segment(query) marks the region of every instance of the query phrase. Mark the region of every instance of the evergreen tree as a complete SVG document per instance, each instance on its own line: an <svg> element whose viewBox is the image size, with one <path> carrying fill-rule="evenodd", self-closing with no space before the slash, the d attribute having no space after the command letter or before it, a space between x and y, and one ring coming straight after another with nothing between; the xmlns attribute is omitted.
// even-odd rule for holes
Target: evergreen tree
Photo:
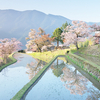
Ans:
<svg viewBox="0 0 100 100"><path fill-rule="evenodd" d="M56 28L53 33L52 39L53 38L55 38L55 41L57 41L57 48L59 45L59 40L62 44L63 42L61 38L61 33L63 32L61 28Z"/></svg>

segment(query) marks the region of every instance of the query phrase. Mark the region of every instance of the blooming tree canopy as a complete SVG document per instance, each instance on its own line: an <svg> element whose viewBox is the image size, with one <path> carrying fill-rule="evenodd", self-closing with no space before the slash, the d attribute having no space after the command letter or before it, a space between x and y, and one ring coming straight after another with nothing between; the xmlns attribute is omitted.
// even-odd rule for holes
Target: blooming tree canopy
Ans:
<svg viewBox="0 0 100 100"><path fill-rule="evenodd" d="M100 31L100 25L94 24L89 26L93 29L95 30L93 31Z"/></svg>
<svg viewBox="0 0 100 100"><path fill-rule="evenodd" d="M93 29L93 31L95 32L94 41L95 39L95 44L99 44L100 40L100 25L94 24L89 26Z"/></svg>
<svg viewBox="0 0 100 100"><path fill-rule="evenodd" d="M45 31L41 28L37 29L40 31L38 32L35 31L37 30L31 29L31 32L29 32L29 36L25 39L28 40L29 40L26 45L27 49L32 49L32 47L37 46L38 50L38 51L42 52L41 51L42 46L46 45L51 44L51 42L53 39L49 37L49 34L45 34Z"/></svg>
<svg viewBox="0 0 100 100"><path fill-rule="evenodd" d="M4 61L5 59L5 64L8 57L8 55L20 49L21 49L22 44L20 44L22 43L14 38L10 39L6 38L4 39L0 39L0 56L3 60Z"/></svg>
<svg viewBox="0 0 100 100"><path fill-rule="evenodd" d="M73 26L69 25L65 28L66 32L64 32L61 34L64 44L65 45L69 45L73 43L74 45L75 43L77 50L78 48L78 41L82 41L81 42L85 41L86 37L88 37L90 32L92 31L89 29L89 27L85 22L81 21L74 21L73 20L72 25Z"/></svg>

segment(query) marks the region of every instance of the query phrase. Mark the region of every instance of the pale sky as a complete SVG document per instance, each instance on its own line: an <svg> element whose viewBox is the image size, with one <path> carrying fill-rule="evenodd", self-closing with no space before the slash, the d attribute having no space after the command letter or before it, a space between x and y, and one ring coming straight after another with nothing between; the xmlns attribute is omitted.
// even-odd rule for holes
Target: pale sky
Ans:
<svg viewBox="0 0 100 100"><path fill-rule="evenodd" d="M88 22L100 22L100 0L0 0L0 8L1 10L8 9L12 9L20 11L31 10L37 10L43 12L47 14L60 15L72 20L80 20Z"/></svg>

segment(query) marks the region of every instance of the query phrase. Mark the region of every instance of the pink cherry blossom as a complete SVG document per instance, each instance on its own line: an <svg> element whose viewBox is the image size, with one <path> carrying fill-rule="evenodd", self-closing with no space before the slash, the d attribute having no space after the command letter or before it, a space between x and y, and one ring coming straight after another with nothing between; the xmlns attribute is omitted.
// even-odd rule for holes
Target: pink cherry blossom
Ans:
<svg viewBox="0 0 100 100"><path fill-rule="evenodd" d="M81 21L73 21L72 24L74 25L70 26L70 25L65 28L66 32L64 32L61 34L62 38L64 41L64 45L69 45L73 43L74 45L75 43L77 50L78 48L78 42L81 41L82 42L86 40L86 36L87 37L91 34L88 34L92 31L89 29L89 27L85 22Z"/></svg>
<svg viewBox="0 0 100 100"><path fill-rule="evenodd" d="M22 43L14 38L10 39L4 38L6 39L0 39L0 56L3 60L3 61L8 58L9 55L14 52L20 49L21 49L22 44L20 44Z"/></svg>

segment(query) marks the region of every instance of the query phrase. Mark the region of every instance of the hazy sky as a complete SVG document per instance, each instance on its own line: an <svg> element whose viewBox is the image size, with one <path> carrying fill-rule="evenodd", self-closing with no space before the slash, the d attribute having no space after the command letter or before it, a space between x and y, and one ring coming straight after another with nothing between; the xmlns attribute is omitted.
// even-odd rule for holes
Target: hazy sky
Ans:
<svg viewBox="0 0 100 100"><path fill-rule="evenodd" d="M30 10L37 10L45 13L48 14L60 15L70 19L73 20L81 20L89 22L91 21L92 22L100 22L100 0L0 0L0 8L1 10L6 9L12 9L21 11Z"/></svg>

